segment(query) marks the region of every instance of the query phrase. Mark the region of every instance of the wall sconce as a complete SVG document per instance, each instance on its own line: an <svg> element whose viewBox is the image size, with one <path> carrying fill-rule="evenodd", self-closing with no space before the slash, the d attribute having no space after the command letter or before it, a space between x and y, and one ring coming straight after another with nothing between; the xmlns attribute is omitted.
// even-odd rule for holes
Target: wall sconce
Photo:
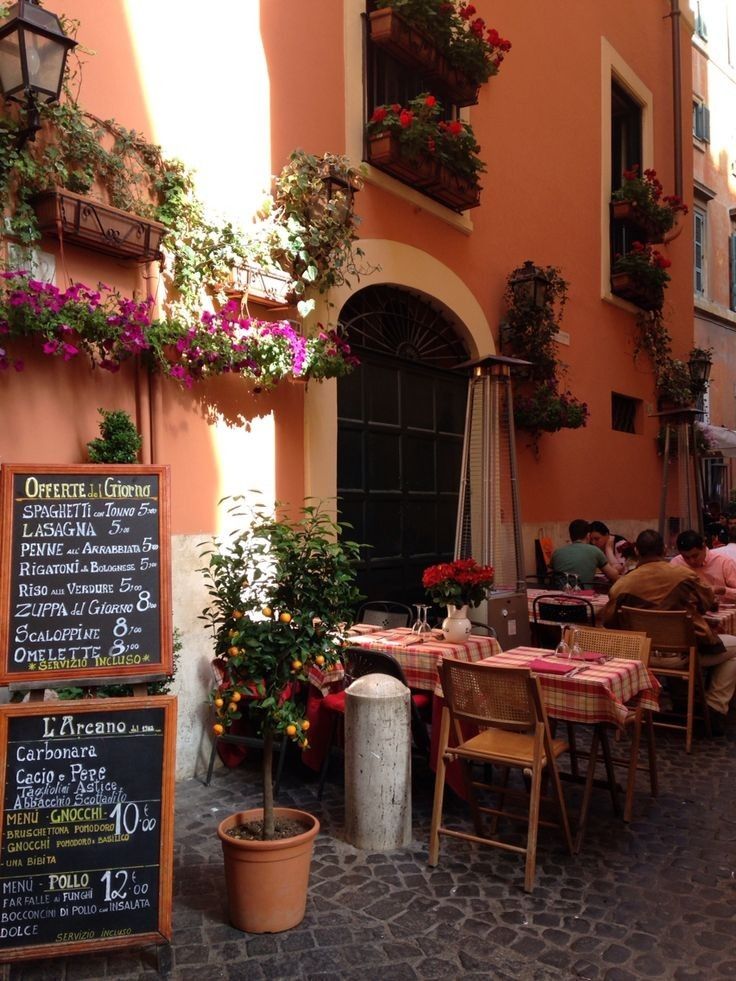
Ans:
<svg viewBox="0 0 736 981"><path fill-rule="evenodd" d="M709 352L696 348L690 354L687 366L693 387L697 394L705 392L710 376L712 365L712 359Z"/></svg>
<svg viewBox="0 0 736 981"><path fill-rule="evenodd" d="M515 269L509 280L509 284L512 290L517 303L531 303L538 310L544 309L548 299L549 282L545 273L530 260L526 260L522 267Z"/></svg>
<svg viewBox="0 0 736 981"><path fill-rule="evenodd" d="M331 203L335 204L334 211L338 221L346 222L352 213L355 193L363 186L360 179L347 175L331 164L326 164L320 173L323 189L319 196L319 209L324 210Z"/></svg>
<svg viewBox="0 0 736 981"><path fill-rule="evenodd" d="M63 32L58 16L38 6L38 0L19 0L9 8L7 20L0 26L0 86L5 99L17 102L24 106L27 114L27 126L18 134L17 147L23 146L27 140L33 140L40 125L38 104L59 101L67 55L78 43Z"/></svg>

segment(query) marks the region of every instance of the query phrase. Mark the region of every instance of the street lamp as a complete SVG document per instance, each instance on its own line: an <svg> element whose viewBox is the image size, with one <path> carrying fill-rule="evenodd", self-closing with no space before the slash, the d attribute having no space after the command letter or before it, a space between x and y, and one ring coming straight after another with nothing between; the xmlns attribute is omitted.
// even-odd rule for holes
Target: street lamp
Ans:
<svg viewBox="0 0 736 981"><path fill-rule="evenodd" d="M38 6L38 0L19 0L10 7L6 21L0 27L0 85L4 98L24 105L27 115L27 125L18 135L18 147L22 146L27 140L33 140L40 125L38 104L59 101L67 54L78 43L64 33L57 15Z"/></svg>

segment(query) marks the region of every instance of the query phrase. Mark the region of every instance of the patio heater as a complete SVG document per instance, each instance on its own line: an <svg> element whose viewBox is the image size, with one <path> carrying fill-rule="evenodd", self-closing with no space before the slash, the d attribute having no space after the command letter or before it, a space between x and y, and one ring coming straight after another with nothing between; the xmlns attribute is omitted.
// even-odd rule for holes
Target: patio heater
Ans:
<svg viewBox="0 0 736 981"><path fill-rule="evenodd" d="M503 648L529 643L530 638L521 533L521 524L513 418L511 370L514 366L526 366L528 362L504 356L489 356L458 366L473 368L469 383L460 482L454 558L472 557L482 564L491 564L495 571L494 592L475 615L494 628Z"/></svg>
<svg viewBox="0 0 736 981"><path fill-rule="evenodd" d="M655 415L660 419L663 436L663 452L662 481L659 518L659 532L663 536L667 549L674 549L676 537L683 530L694 529L703 533L703 478L700 453L697 446L695 421L703 414L694 405L659 412ZM691 356L688 365L693 391L699 394L707 389L711 366L711 358L698 356L695 350ZM674 480L669 479L674 470Z"/></svg>

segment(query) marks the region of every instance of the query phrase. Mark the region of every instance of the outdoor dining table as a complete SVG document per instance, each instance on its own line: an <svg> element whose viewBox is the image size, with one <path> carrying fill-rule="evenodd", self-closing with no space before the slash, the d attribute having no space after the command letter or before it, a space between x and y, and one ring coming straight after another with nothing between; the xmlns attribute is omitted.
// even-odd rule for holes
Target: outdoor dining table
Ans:
<svg viewBox="0 0 736 981"><path fill-rule="evenodd" d="M706 619L710 624L716 633L733 635L736 634L736 606L720 604L719 609L706 615Z"/></svg>
<svg viewBox="0 0 736 981"><path fill-rule="evenodd" d="M639 706L643 710L658 711L660 684L652 672L639 660L610 659L602 663L580 662L575 674L567 675L538 673L544 702L549 718L571 723L582 723L594 726L585 781L585 791L578 823L576 850L581 848L587 822L589 801L594 780L598 746L601 747L606 765L607 781L615 808L617 808L616 786L606 728L611 725L621 730L631 710ZM529 647L518 647L483 659L483 663L509 667L527 667L539 658L559 663L549 650ZM433 708L433 736L431 758L433 769L436 764L440 715L445 702L437 696ZM462 796L466 793L460 763L452 763L447 767L446 778L449 785Z"/></svg>
<svg viewBox="0 0 736 981"><path fill-rule="evenodd" d="M470 634L462 643L450 643L444 640L441 630L417 635L409 628L386 629L359 624L351 630L346 645L390 653L401 666L410 689L434 694L441 693L437 668L439 661L445 656L474 662L501 652L498 641L490 636ZM326 670L313 665L308 674L309 686L306 716L309 722L309 747L302 755L303 762L312 769L319 770L323 761L330 727L326 723L319 706L323 696L344 684L344 668L340 663Z"/></svg>

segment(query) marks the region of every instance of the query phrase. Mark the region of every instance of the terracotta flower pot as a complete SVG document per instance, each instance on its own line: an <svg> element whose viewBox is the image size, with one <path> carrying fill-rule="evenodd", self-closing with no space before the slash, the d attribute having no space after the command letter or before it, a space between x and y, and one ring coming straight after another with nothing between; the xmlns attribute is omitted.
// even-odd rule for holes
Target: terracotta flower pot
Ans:
<svg viewBox="0 0 736 981"><path fill-rule="evenodd" d="M308 813L288 808L275 808L276 818L296 821L305 826L305 832L291 838L269 841L236 839L229 836L227 830L240 824L262 819L263 809L252 809L229 816L220 823L217 832L222 843L230 922L238 929L251 933L274 933L289 929L300 923L305 913L309 876L314 840L320 828L318 820Z"/></svg>

